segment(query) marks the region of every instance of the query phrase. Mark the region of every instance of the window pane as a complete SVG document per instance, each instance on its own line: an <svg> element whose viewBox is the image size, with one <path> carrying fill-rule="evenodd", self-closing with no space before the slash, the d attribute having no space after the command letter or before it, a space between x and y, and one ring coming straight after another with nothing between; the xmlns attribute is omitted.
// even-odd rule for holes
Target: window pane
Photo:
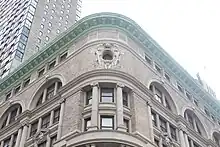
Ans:
<svg viewBox="0 0 220 147"><path fill-rule="evenodd" d="M112 88L102 88L101 91L101 102L114 102L114 97L113 99L114 95L114 89Z"/></svg>
<svg viewBox="0 0 220 147"><path fill-rule="evenodd" d="M113 116L101 116L101 129L113 129L113 125L114 127L113 122Z"/></svg>

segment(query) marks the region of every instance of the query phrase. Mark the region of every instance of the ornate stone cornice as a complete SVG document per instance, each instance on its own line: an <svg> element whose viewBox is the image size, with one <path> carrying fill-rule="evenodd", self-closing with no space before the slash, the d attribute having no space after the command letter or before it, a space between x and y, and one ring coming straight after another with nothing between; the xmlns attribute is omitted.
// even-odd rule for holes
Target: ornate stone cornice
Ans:
<svg viewBox="0 0 220 147"><path fill-rule="evenodd" d="M99 28L115 28L119 29L124 32L130 37L134 40L142 44L145 50L145 52L152 56L155 60L161 64L167 72L168 72L174 77L190 92L198 97L205 104L207 103L212 110L215 115L219 116L220 108L220 103L216 100L200 86L192 76L187 72L163 49L139 26L132 20L122 15L113 13L97 13L99 14L94 14L86 17L80 20L67 31L61 34L38 53L25 62L13 72L0 81L0 93L1 93L8 89L12 88L12 85L28 76L41 64L50 58L56 55L57 52L61 51L71 42L77 39L86 33L92 30Z"/></svg>

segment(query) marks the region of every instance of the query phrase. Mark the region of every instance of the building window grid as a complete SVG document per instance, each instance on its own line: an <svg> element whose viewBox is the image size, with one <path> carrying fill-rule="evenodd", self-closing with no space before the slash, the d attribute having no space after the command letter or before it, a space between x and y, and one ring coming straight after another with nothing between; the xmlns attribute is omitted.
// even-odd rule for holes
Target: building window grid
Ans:
<svg viewBox="0 0 220 147"><path fill-rule="evenodd" d="M161 131L166 132L167 132L167 130L166 121L164 119L160 118L159 117L160 123L160 127Z"/></svg>
<svg viewBox="0 0 220 147"><path fill-rule="evenodd" d="M170 125L170 128L171 138L177 141L176 128L174 126Z"/></svg>
<svg viewBox="0 0 220 147"><path fill-rule="evenodd" d="M53 124L57 123L58 121L59 123L60 113L60 108L59 108L55 110L54 113Z"/></svg>
<svg viewBox="0 0 220 147"><path fill-rule="evenodd" d="M114 88L101 88L101 97L100 102L112 102L113 104L114 100Z"/></svg>
<svg viewBox="0 0 220 147"><path fill-rule="evenodd" d="M34 136L36 134L38 125L38 121L34 122L31 126L30 137Z"/></svg>
<svg viewBox="0 0 220 147"><path fill-rule="evenodd" d="M128 93L123 91L123 106L129 107L128 106Z"/></svg>
<svg viewBox="0 0 220 147"><path fill-rule="evenodd" d="M86 93L86 105L92 104L92 89L88 91Z"/></svg>
<svg viewBox="0 0 220 147"><path fill-rule="evenodd" d="M113 130L114 128L114 116L109 116L104 115L100 116L100 128L102 129Z"/></svg>
<svg viewBox="0 0 220 147"><path fill-rule="evenodd" d="M88 131L88 130L91 125L91 117L84 119L84 131Z"/></svg>
<svg viewBox="0 0 220 147"><path fill-rule="evenodd" d="M48 115L42 118L42 121L41 128L48 128L50 123L50 114L48 114Z"/></svg>

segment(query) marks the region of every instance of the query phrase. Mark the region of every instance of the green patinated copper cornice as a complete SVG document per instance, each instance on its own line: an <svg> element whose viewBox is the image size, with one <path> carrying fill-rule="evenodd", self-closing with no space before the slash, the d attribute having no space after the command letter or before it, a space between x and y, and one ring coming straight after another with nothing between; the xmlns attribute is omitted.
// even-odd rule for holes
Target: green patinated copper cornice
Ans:
<svg viewBox="0 0 220 147"><path fill-rule="evenodd" d="M160 62L163 67L182 84L189 91L194 94L199 98L205 103L209 104L210 107L214 110L213 113L219 116L220 108L220 104L195 81L168 53L164 50L138 25L132 20L122 15L113 13L98 13L85 17L79 21L65 32L60 35L49 44L41 51L24 63L16 70L0 81L0 93L13 86L13 83L25 77L23 76L29 75L35 68L41 64L47 59L55 55L55 53L62 49L63 46L72 40L76 40L85 33L97 28L101 28L106 27L115 28L119 29L123 31L130 37L135 40L139 42L145 47L145 51L152 56L156 61Z"/></svg>

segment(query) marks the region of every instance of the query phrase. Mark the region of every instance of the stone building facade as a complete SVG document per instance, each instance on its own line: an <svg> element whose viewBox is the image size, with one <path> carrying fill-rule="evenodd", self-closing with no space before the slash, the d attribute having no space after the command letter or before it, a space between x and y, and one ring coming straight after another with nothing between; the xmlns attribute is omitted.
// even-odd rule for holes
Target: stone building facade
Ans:
<svg viewBox="0 0 220 147"><path fill-rule="evenodd" d="M218 147L220 143L219 122L220 118L219 113L220 107L217 101L208 93L148 35L133 21L126 17L118 14L108 13L100 13L91 15L82 19L64 33L59 36L45 49L40 52L32 59L24 63L14 72L3 79L0 84L1 101L0 106L0 137L1 147L123 147Z"/></svg>

